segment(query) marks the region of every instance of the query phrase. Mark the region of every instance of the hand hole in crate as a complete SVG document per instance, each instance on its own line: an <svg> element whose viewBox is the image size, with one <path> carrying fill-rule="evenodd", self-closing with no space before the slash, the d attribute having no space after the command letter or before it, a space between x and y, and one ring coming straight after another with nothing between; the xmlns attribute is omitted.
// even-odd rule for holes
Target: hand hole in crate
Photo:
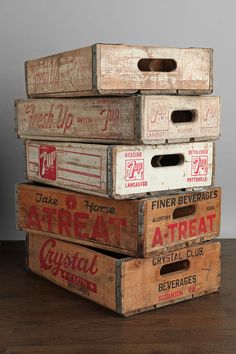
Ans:
<svg viewBox="0 0 236 354"><path fill-rule="evenodd" d="M170 72L176 70L177 66L177 64L175 60L171 59L157 59L143 58L138 61L138 69L141 71L148 72Z"/></svg>
<svg viewBox="0 0 236 354"><path fill-rule="evenodd" d="M152 157L151 162L152 167L162 167L175 166L183 164L184 160L184 158L183 154L168 154L166 155L156 155Z"/></svg>
<svg viewBox="0 0 236 354"><path fill-rule="evenodd" d="M196 119L197 113L196 115L196 110L176 110L171 113L171 121L174 123L187 123L194 122Z"/></svg>
<svg viewBox="0 0 236 354"><path fill-rule="evenodd" d="M194 205L188 205L190 206L179 207L174 210L173 215L173 219L181 218L184 217L194 214L196 210L196 206Z"/></svg>
<svg viewBox="0 0 236 354"><path fill-rule="evenodd" d="M189 269L190 263L190 261L188 260L183 260L168 264L162 266L160 270L160 275L166 275L174 273L180 271Z"/></svg>

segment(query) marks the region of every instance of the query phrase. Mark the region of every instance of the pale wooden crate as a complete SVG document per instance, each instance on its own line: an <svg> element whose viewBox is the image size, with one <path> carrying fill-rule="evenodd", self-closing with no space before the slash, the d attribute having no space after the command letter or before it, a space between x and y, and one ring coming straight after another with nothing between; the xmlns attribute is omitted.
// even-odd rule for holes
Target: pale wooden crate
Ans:
<svg viewBox="0 0 236 354"><path fill-rule="evenodd" d="M43 183L75 191L117 199L140 197L164 191L170 190L211 186L213 182L214 170L214 142L200 142L176 144L127 146L119 145L105 145L32 141L28 140L26 146L27 176L29 180ZM170 163L174 165L165 166Z"/></svg>
<svg viewBox="0 0 236 354"><path fill-rule="evenodd" d="M164 48L152 46L146 46L103 44L95 44L95 45L45 57L38 59L30 60L25 63L26 73L26 85L28 97L66 97L96 95L125 94L132 94L136 92L162 94L207 94L213 92L212 65L213 50L208 48Z"/></svg>
<svg viewBox="0 0 236 354"><path fill-rule="evenodd" d="M201 296L210 293L218 291L220 284L220 273L221 269L220 254L220 242L204 243L200 245L189 247L173 252L147 259L124 257L107 252L102 252L59 240L35 233L29 233L28 238L28 247L27 254L29 270L41 276L62 287L97 303L124 316L128 316L145 311Z"/></svg>
<svg viewBox="0 0 236 354"><path fill-rule="evenodd" d="M167 194L154 198L149 198L137 200L114 200L72 192L65 190L29 184L19 184L17 188L16 206L17 212L17 228L30 232L41 232L46 233L50 236L64 240L128 255L145 258L182 248L194 244L206 241L218 236L220 229L221 199L221 189L216 187L206 188L197 192L181 192L177 194Z"/></svg>
<svg viewBox="0 0 236 354"><path fill-rule="evenodd" d="M220 134L220 98L211 96L134 95L136 96L106 97L97 97L70 99L41 99L19 100L15 101L16 109L16 115L17 133L20 138L27 139L38 139L47 140L110 143L125 144L162 144L168 142L204 141L217 139Z"/></svg>

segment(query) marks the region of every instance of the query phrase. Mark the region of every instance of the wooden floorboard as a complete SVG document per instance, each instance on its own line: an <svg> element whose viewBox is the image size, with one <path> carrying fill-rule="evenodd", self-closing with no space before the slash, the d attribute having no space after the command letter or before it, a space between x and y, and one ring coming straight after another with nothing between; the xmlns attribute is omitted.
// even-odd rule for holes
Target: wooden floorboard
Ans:
<svg viewBox="0 0 236 354"><path fill-rule="evenodd" d="M24 266L24 242L3 242L0 247L0 353L33 354L75 354L79 353L86 354L99 353L103 354L128 353L142 354L184 353L214 353L218 354L236 353L236 240L222 240L222 285L220 293L211 294L203 297L144 313L128 318L122 318L115 314L57 286L42 278L26 272Z"/></svg>

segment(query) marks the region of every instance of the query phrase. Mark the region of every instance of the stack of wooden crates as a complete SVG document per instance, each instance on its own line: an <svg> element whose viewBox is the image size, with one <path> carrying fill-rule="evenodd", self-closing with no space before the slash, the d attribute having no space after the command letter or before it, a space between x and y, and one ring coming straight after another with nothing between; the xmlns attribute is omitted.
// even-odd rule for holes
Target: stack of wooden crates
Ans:
<svg viewBox="0 0 236 354"><path fill-rule="evenodd" d="M19 137L26 140L27 178L33 182L17 185L17 221L19 228L27 232L27 249L28 269L76 293L125 316L200 296L218 290L220 285L220 242L207 242L219 234L221 194L220 188L214 187L214 140L219 137L220 125L220 98L204 95L212 92L212 50L200 48L182 49L136 46L97 44L92 46L26 62L26 83L29 100L16 100L17 133Z"/></svg>

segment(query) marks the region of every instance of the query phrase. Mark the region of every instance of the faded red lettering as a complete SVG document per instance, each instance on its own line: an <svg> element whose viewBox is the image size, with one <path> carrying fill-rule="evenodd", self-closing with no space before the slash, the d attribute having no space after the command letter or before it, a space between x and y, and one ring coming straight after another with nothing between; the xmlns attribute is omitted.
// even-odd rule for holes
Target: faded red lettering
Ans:
<svg viewBox="0 0 236 354"><path fill-rule="evenodd" d="M86 222L89 218L89 214L88 213L80 212L76 212L74 215L74 233L76 237L87 238L89 238L89 233L87 232L82 232L83 229L86 229Z"/></svg>
<svg viewBox="0 0 236 354"><path fill-rule="evenodd" d="M196 226L195 224L197 220L196 218L194 219L189 220L189 237L193 237L196 236Z"/></svg>
<svg viewBox="0 0 236 354"><path fill-rule="evenodd" d="M87 270L88 264L88 259L82 258L81 257L78 261L78 264L77 269L80 271L84 271L82 272L87 273L88 269Z"/></svg>
<svg viewBox="0 0 236 354"><path fill-rule="evenodd" d="M41 226L39 214L38 214L36 206L32 205L29 210L28 216L27 227L30 228L34 229L41 230Z"/></svg>
<svg viewBox="0 0 236 354"><path fill-rule="evenodd" d="M43 269L47 270L52 268L52 263L51 265L52 260L49 261L49 263L47 263L47 260L52 252L46 248L49 246L54 247L55 247L56 243L56 240L54 239L48 239L44 244L41 249L39 254L40 264L40 268ZM46 253L45 251L46 249Z"/></svg>
<svg viewBox="0 0 236 354"><path fill-rule="evenodd" d="M93 255L93 257L91 261L87 258L79 256L78 252L71 256L67 253L65 254L56 249L57 241L54 239L47 239L42 246L39 253L40 267L42 269L47 270L51 269L52 274L56 277L59 273L63 279L64 268L69 269L77 270L86 273L90 272L93 276L98 270L96 266L97 255Z"/></svg>
<svg viewBox="0 0 236 354"><path fill-rule="evenodd" d="M202 216L200 219L198 231L199 236L201 234L207 233L207 229L205 221L205 218Z"/></svg>
<svg viewBox="0 0 236 354"><path fill-rule="evenodd" d="M66 234L66 236L71 236L70 228L71 226L71 216L70 212L62 209L59 209L58 212L58 230L59 234Z"/></svg>
<svg viewBox="0 0 236 354"><path fill-rule="evenodd" d="M113 217L109 217L109 223L114 225L114 229L115 241L116 241L118 245L120 245L121 229L122 227L126 227L126 219L121 219Z"/></svg>
<svg viewBox="0 0 236 354"><path fill-rule="evenodd" d="M54 208L50 208L44 207L42 211L46 213L47 225L47 230L48 232L52 232L52 228L53 222L52 224L53 216L53 215L57 214L57 212Z"/></svg>
<svg viewBox="0 0 236 354"><path fill-rule="evenodd" d="M77 263L79 258L78 257L78 252L76 252L71 258L71 269L75 270L76 268L77 270Z"/></svg>
<svg viewBox="0 0 236 354"><path fill-rule="evenodd" d="M158 226L155 230L154 237L153 235L152 247L154 247L159 244L160 245L162 246L163 245L163 241L160 229Z"/></svg>
<svg viewBox="0 0 236 354"><path fill-rule="evenodd" d="M109 240L109 236L106 224L104 220L103 216L97 216L95 222L92 233L92 238L96 239L98 238L102 238L107 243Z"/></svg>
<svg viewBox="0 0 236 354"><path fill-rule="evenodd" d="M213 219L217 218L216 217L216 214L209 214L211 215L207 215L207 219L209 220L210 224L210 231L213 231Z"/></svg>
<svg viewBox="0 0 236 354"><path fill-rule="evenodd" d="M172 224L169 224L168 227L169 231L170 229L170 234L171 242L174 242L175 238L175 229L176 229L178 224L176 223Z"/></svg>
<svg viewBox="0 0 236 354"><path fill-rule="evenodd" d="M88 272L93 275L96 273L97 273L98 269L95 265L96 265L96 261L98 256L96 255L94 255L91 263L88 269L87 268L87 272Z"/></svg>
<svg viewBox="0 0 236 354"><path fill-rule="evenodd" d="M108 125L109 121L119 120L120 113L119 109L111 109L109 104L108 108L104 108L100 110L99 114L105 118L104 127L100 129L103 131L107 131L108 129Z"/></svg>
<svg viewBox="0 0 236 354"><path fill-rule="evenodd" d="M178 237L180 241L182 238L186 239L187 237L187 223L186 221L182 221L180 222L179 223L179 231L178 229L179 233L178 231L179 234Z"/></svg>
<svg viewBox="0 0 236 354"><path fill-rule="evenodd" d="M68 111L68 107L62 104L59 104L54 108L59 110L59 115L58 119L57 126L58 129L62 129L64 134L69 128L70 128L73 122L73 114L69 112Z"/></svg>

